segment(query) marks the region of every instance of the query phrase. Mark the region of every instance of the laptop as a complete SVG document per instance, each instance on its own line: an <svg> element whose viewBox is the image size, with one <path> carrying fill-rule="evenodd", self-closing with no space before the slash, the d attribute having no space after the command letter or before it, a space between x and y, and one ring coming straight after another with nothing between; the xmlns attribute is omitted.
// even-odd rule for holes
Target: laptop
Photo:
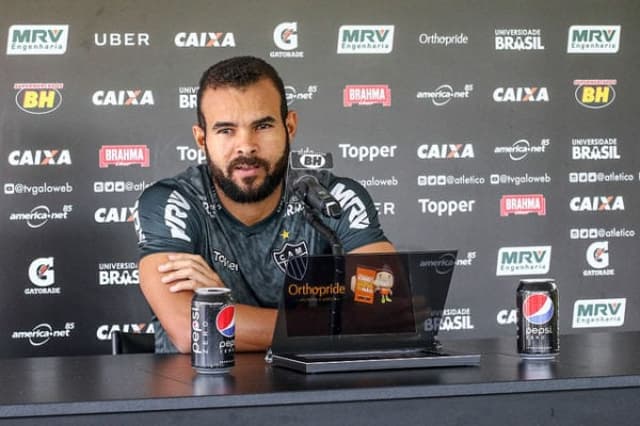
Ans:
<svg viewBox="0 0 640 426"><path fill-rule="evenodd" d="M306 373L317 373L479 365L480 354L466 354L447 351L437 340L438 325L442 316L457 255L455 250L438 251L361 254L347 254L343 256L321 255L291 257L287 260L285 281L271 348L273 366L283 367Z"/></svg>

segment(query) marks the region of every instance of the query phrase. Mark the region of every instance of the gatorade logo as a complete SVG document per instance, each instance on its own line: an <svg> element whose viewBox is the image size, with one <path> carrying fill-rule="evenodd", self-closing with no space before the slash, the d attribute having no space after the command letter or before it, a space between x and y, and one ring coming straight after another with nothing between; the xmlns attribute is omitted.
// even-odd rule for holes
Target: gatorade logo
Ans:
<svg viewBox="0 0 640 426"><path fill-rule="evenodd" d="M216 317L216 328L220 334L224 336L229 338L234 337L235 333L235 306L229 305L222 308L218 313Z"/></svg>
<svg viewBox="0 0 640 426"><path fill-rule="evenodd" d="M51 113L59 108L62 103L62 96L60 90L64 88L64 83L14 83L14 89L18 91L15 98L15 102L19 109L26 113L39 115Z"/></svg>
<svg viewBox="0 0 640 426"><path fill-rule="evenodd" d="M575 93L576 101L581 105L587 108L594 109L600 109L609 106L615 100L616 94L614 86L617 84L617 80L574 80L574 85L577 86Z"/></svg>

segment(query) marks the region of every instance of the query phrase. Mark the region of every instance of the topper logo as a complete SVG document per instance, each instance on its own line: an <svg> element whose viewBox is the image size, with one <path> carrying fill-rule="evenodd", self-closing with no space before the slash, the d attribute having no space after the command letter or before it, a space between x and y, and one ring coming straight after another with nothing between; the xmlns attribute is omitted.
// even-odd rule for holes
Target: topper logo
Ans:
<svg viewBox="0 0 640 426"><path fill-rule="evenodd" d="M235 307L231 305L227 305L220 310L217 315L215 323L217 331L224 336L229 338L234 337L235 333Z"/></svg>
<svg viewBox="0 0 640 426"><path fill-rule="evenodd" d="M550 321L554 314L554 307L551 299L548 295L541 293L534 293L526 298L523 303L522 312L526 320L536 325L543 325Z"/></svg>

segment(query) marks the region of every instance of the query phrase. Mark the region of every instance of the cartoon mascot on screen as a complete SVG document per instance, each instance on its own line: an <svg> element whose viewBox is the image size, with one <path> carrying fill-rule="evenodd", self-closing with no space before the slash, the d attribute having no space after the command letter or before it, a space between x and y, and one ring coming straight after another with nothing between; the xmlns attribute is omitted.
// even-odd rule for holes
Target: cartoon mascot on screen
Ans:
<svg viewBox="0 0 640 426"><path fill-rule="evenodd" d="M393 294L392 289L394 283L394 279L393 274L390 268L385 265L377 272L373 283L374 283L376 290L380 293L381 299L380 298L381 303L389 303L393 301L389 296Z"/></svg>

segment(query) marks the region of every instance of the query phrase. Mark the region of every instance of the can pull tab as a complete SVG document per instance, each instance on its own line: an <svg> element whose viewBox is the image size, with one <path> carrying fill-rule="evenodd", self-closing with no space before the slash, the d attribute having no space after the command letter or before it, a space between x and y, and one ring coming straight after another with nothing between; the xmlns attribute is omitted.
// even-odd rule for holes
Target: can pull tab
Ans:
<svg viewBox="0 0 640 426"><path fill-rule="evenodd" d="M264 359L266 363L271 364L273 359L273 356L271 347L269 347L266 351L265 357Z"/></svg>

